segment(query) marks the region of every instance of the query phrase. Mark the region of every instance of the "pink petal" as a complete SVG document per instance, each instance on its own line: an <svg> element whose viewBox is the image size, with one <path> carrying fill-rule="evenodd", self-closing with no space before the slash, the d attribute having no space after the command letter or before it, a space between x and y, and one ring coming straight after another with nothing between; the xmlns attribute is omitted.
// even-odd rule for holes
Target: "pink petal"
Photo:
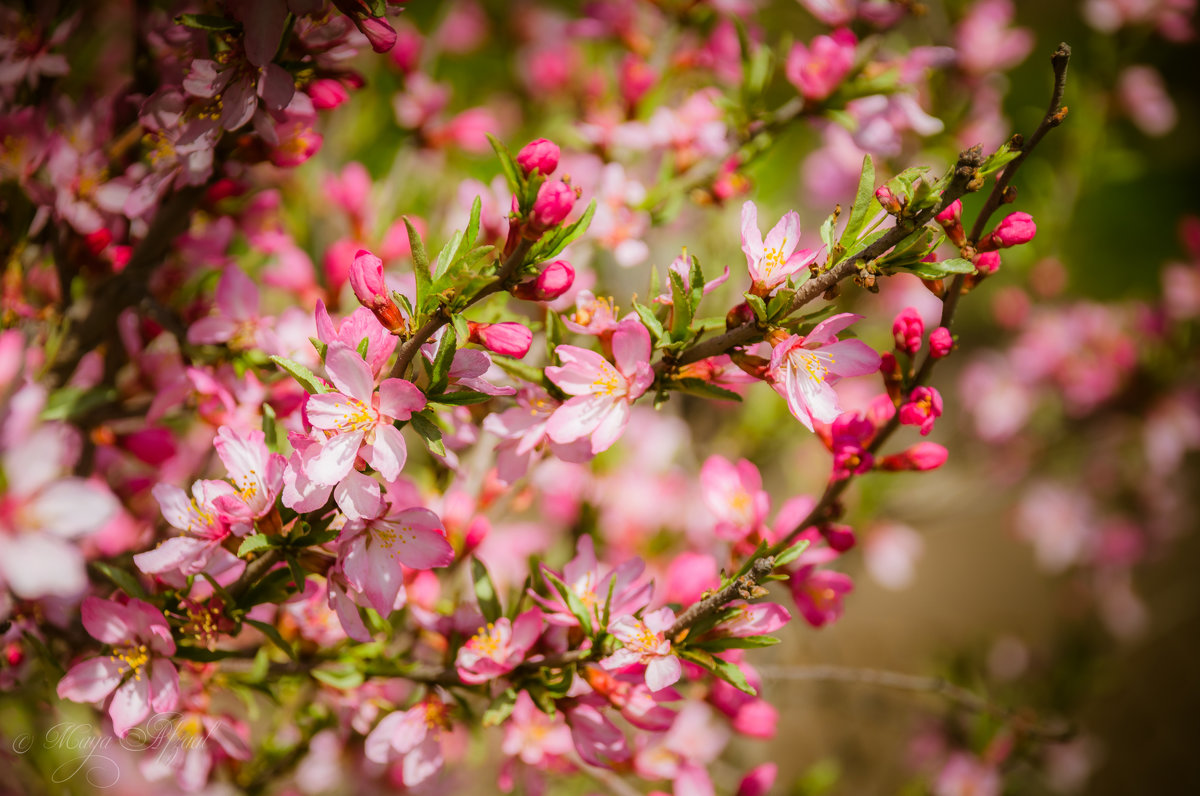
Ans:
<svg viewBox="0 0 1200 796"><path fill-rule="evenodd" d="M629 405L625 400L610 401L610 407L608 411L600 421L592 435L592 454L598 454L610 448L622 435L628 423L631 412Z"/></svg>
<svg viewBox="0 0 1200 796"><path fill-rule="evenodd" d="M798 214L794 211L788 211L767 235L764 241L764 250L774 250L778 252L781 260L786 260L798 244L800 235L800 220Z"/></svg>
<svg viewBox="0 0 1200 796"><path fill-rule="evenodd" d="M611 364L598 353L571 345L561 345L556 348L556 353L563 362L563 366L552 366L545 369L546 376L566 393L574 395L582 395L592 392L597 378L611 373L613 369Z"/></svg>
<svg viewBox="0 0 1200 796"><path fill-rule="evenodd" d="M185 575L193 575L201 571L208 562L209 554L216 542L208 540L180 536L165 540L152 550L135 555L133 559L136 566L143 572L150 574L156 574L178 569Z"/></svg>
<svg viewBox="0 0 1200 796"><path fill-rule="evenodd" d="M847 377L867 375L877 372L880 366L880 356L873 348L858 340L845 340L825 346L821 349L822 353L829 355L832 359L830 371L840 377Z"/></svg>
<svg viewBox="0 0 1200 796"><path fill-rule="evenodd" d="M224 272L218 284L216 292L216 305L222 314L235 320L244 321L256 319L259 313L259 292L257 286L245 273L235 266L228 266Z"/></svg>
<svg viewBox="0 0 1200 796"><path fill-rule="evenodd" d="M382 415L389 418L401 420L406 420L410 418L412 413L420 411L426 407L426 399L423 393L414 385L408 381L400 379L386 379L381 385L379 391L379 410Z"/></svg>
<svg viewBox="0 0 1200 796"><path fill-rule="evenodd" d="M335 611L346 634L353 640L365 643L369 643L373 640L358 612L357 606L334 580L330 579L328 583L328 601L331 608Z"/></svg>
<svg viewBox="0 0 1200 796"><path fill-rule="evenodd" d="M375 388L373 375L369 367L356 351L340 341L329 343L325 363L327 373L339 391L370 406Z"/></svg>
<svg viewBox="0 0 1200 796"><path fill-rule="evenodd" d="M612 350L617 369L628 378L634 377L638 371L638 366L649 362L651 351L651 342L649 332L641 322L631 318L621 322L614 332L612 339Z"/></svg>
<svg viewBox="0 0 1200 796"><path fill-rule="evenodd" d="M80 663L71 668L58 684L57 691L59 698L88 703L98 703L118 687L121 681L121 663L108 656L101 656Z"/></svg>
<svg viewBox="0 0 1200 796"><path fill-rule="evenodd" d="M363 432L358 431L337 435L314 447L317 451L303 463L305 474L315 483L332 486L337 483L351 471L363 439Z"/></svg>
<svg viewBox="0 0 1200 796"><path fill-rule="evenodd" d="M414 569L428 569L450 565L454 556L452 547L444 535L442 522L434 512L423 508L406 509L385 522L396 534L393 551L402 564Z"/></svg>
<svg viewBox="0 0 1200 796"><path fill-rule="evenodd" d="M333 490L335 501L347 518L353 520L371 519L378 516L383 507L380 485L374 478L352 470Z"/></svg>
<svg viewBox="0 0 1200 796"><path fill-rule="evenodd" d="M546 430L549 437L556 442L565 443L590 436L618 404L625 405L622 400L604 396L585 394L570 399L555 410L547 422ZM593 451L597 450L593 444Z"/></svg>
<svg viewBox="0 0 1200 796"><path fill-rule="evenodd" d="M353 416L365 409L363 404L338 392L329 392L309 396L305 405L305 413L311 425L315 428L323 430L343 429L351 425Z"/></svg>
<svg viewBox="0 0 1200 796"><path fill-rule="evenodd" d="M81 616L84 627L93 638L106 644L115 645L130 643L137 635L137 619L128 607L112 601L91 596L84 598L81 608Z"/></svg>
<svg viewBox="0 0 1200 796"><path fill-rule="evenodd" d="M151 706L158 713L173 711L177 707L179 699L179 675L174 665L168 660L158 658L153 661L150 680Z"/></svg>
<svg viewBox="0 0 1200 796"><path fill-rule="evenodd" d="M407 454L405 442L400 431L390 424L382 424L376 427L374 442L368 445L364 452L364 459L382 475L386 481L394 481L399 477L405 463Z"/></svg>
<svg viewBox="0 0 1200 796"><path fill-rule="evenodd" d="M147 717L152 709L149 700L149 683L144 671L140 679L130 678L116 690L109 707L109 713L115 732L120 739L126 737L131 729Z"/></svg>
<svg viewBox="0 0 1200 796"><path fill-rule="evenodd" d="M804 339L806 346L819 345L826 343L838 333L855 322L864 318L864 316L851 313L841 313L832 316L819 323Z"/></svg>
<svg viewBox="0 0 1200 796"><path fill-rule="evenodd" d="M385 764L389 761L392 750L392 736L405 720L405 712L396 711L384 717L380 722L367 736L364 743L364 752L367 759L380 764Z"/></svg>
<svg viewBox="0 0 1200 796"><path fill-rule="evenodd" d="M681 673L681 666L678 658L673 655L667 655L654 658L646 667L645 680L647 687L652 691L658 691L672 685L680 679Z"/></svg>
<svg viewBox="0 0 1200 796"><path fill-rule="evenodd" d="M291 76L284 68L272 62L264 68L259 81L258 92L267 108L271 110L280 110L286 107L290 102L295 93L295 85Z"/></svg>
<svg viewBox="0 0 1200 796"><path fill-rule="evenodd" d="M741 213L741 247L747 258L753 277L755 272L755 266L763 259L764 251L761 232L758 226L756 205L751 201L746 201L743 206Z"/></svg>
<svg viewBox="0 0 1200 796"><path fill-rule="evenodd" d="M233 338L237 330L237 323L234 319L223 316L210 316L197 321L189 327L187 338L189 343L202 345L207 344L218 344L227 342Z"/></svg>

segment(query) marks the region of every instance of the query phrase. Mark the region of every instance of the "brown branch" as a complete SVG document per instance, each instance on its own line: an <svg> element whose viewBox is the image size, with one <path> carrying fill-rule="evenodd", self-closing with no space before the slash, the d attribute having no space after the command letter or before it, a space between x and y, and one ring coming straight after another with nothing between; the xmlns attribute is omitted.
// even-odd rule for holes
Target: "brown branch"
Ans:
<svg viewBox="0 0 1200 796"><path fill-rule="evenodd" d="M1018 732L1043 741L1058 742L1069 740L1075 734L1075 728L1068 722L1043 723L1026 711L1016 711L995 703L972 691L942 678L913 675L893 671L825 665L803 666L758 666L758 671L765 679L803 681L828 681L875 686L914 693L932 694L943 697L958 706L971 712L989 714L1005 720Z"/></svg>
<svg viewBox="0 0 1200 796"><path fill-rule="evenodd" d="M774 570L774 557L766 556L754 561L748 573L736 579L723 588L709 596L691 605L679 615L669 629L664 633L664 637L677 642L681 633L703 619L715 614L728 603L736 599L753 599L755 587Z"/></svg>

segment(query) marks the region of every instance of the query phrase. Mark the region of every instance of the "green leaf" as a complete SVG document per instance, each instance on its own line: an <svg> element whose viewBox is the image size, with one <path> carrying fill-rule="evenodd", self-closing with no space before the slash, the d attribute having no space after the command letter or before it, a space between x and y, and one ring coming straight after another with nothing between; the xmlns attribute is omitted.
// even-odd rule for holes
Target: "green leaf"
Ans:
<svg viewBox="0 0 1200 796"><path fill-rule="evenodd" d="M309 339L314 348L317 352L322 362L324 362L327 354L328 344L315 337L310 337Z"/></svg>
<svg viewBox="0 0 1200 796"><path fill-rule="evenodd" d="M414 266L414 271L416 279L416 305L419 311L423 312L424 304L430 293L431 280L427 253L419 234L407 217L402 217L407 230Z"/></svg>
<svg viewBox="0 0 1200 796"><path fill-rule="evenodd" d="M768 320L774 320L785 313L790 306L796 291L784 288L777 291L770 299L766 306L765 311Z"/></svg>
<svg viewBox="0 0 1200 796"><path fill-rule="evenodd" d="M455 333L457 345L465 345L470 337L470 333L466 318L460 313L456 313L451 316L451 322Z"/></svg>
<svg viewBox="0 0 1200 796"><path fill-rule="evenodd" d="M967 274L975 272L975 267L971 262L961 258L953 258L936 262L918 262L904 269L906 271L926 279L939 279L952 274Z"/></svg>
<svg viewBox="0 0 1200 796"><path fill-rule="evenodd" d="M189 646L180 644L176 646L176 650L172 657L197 662L214 662L229 658L237 654L235 651L227 650L210 650L206 648Z"/></svg>
<svg viewBox="0 0 1200 796"><path fill-rule="evenodd" d="M677 390L686 393L712 399L737 401L741 403L742 399L737 393L698 378L684 378L672 380L667 383L668 388Z"/></svg>
<svg viewBox="0 0 1200 796"><path fill-rule="evenodd" d="M282 603L294 592L290 587L292 576L288 568L284 567L271 570L260 580L248 589L238 602L239 607L247 608L264 603Z"/></svg>
<svg viewBox="0 0 1200 796"><path fill-rule="evenodd" d="M445 405L456 406L472 405L486 402L492 399L492 395L470 390L461 390L453 392L427 396L427 402Z"/></svg>
<svg viewBox="0 0 1200 796"><path fill-rule="evenodd" d="M546 321L546 331L547 353L549 357L553 357L554 349L561 343L567 332L567 330L558 312L548 309Z"/></svg>
<svg viewBox="0 0 1200 796"><path fill-rule="evenodd" d="M239 558L251 553L266 549L272 546L272 538L263 534L254 534L244 539L239 547L237 554Z"/></svg>
<svg viewBox="0 0 1200 796"><path fill-rule="evenodd" d="M808 540L801 540L783 551L779 555L775 556L775 566L777 569L793 561L797 558L809 547L810 543Z"/></svg>
<svg viewBox="0 0 1200 796"><path fill-rule="evenodd" d="M834 246L834 241L833 237L837 214L830 214L821 225L820 230L820 236L825 245L827 251L832 254Z"/></svg>
<svg viewBox="0 0 1200 796"><path fill-rule="evenodd" d="M443 434L441 430L432 418L432 410L426 409L412 415L410 423L414 431L422 438L430 452L440 456L445 456L446 452L442 439Z"/></svg>
<svg viewBox="0 0 1200 796"><path fill-rule="evenodd" d="M481 197L477 195L473 202L464 240L466 248L469 249L473 247L477 238L480 224L481 210Z"/></svg>
<svg viewBox="0 0 1200 796"><path fill-rule="evenodd" d="M273 355L269 359L287 372L310 394L321 394L329 391L327 387L306 367L285 357Z"/></svg>
<svg viewBox="0 0 1200 796"><path fill-rule="evenodd" d="M520 197L524 196L525 180L522 171L505 145L488 133L487 137L492 147L500 160L501 167L512 193Z"/></svg>
<svg viewBox="0 0 1200 796"><path fill-rule="evenodd" d="M175 23L189 28L217 32L239 31L242 26L235 20L221 16L206 14L179 14L174 19Z"/></svg>
<svg viewBox="0 0 1200 796"><path fill-rule="evenodd" d="M444 392L448 384L448 375L453 361L457 343L456 335L443 332L438 348L433 361L430 366L428 392L437 394Z"/></svg>
<svg viewBox="0 0 1200 796"><path fill-rule="evenodd" d="M89 566L117 586L128 595L140 599L145 599L146 593L137 577L126 571L97 560L90 562Z"/></svg>
<svg viewBox="0 0 1200 796"><path fill-rule="evenodd" d="M509 688L499 695L484 712L481 721L483 727L498 726L508 718L513 711L517 697L517 693L514 689Z"/></svg>
<svg viewBox="0 0 1200 796"><path fill-rule="evenodd" d="M543 574L563 599L571 613L579 622L586 636L590 637L594 634L591 614L578 595L559 578L548 570L543 569Z"/></svg>
<svg viewBox="0 0 1200 796"><path fill-rule="evenodd" d="M200 572L201 576L209 583L215 594L227 608L231 612L236 604L236 602L228 592L212 575L207 572Z"/></svg>
<svg viewBox="0 0 1200 796"><path fill-rule="evenodd" d="M698 642L692 646L712 652L718 652L730 649L747 649L767 647L780 643L780 639L775 637L760 635L759 636L737 637L728 637Z"/></svg>
<svg viewBox="0 0 1200 796"><path fill-rule="evenodd" d="M282 636L277 628L271 624L257 620L249 619L245 619L244 622L256 628L266 636L279 648L283 651L293 660L298 660L297 655L293 648Z"/></svg>
<svg viewBox="0 0 1200 796"><path fill-rule="evenodd" d="M689 276L689 303L691 316L694 317L703 296L705 282L703 272L698 258L694 256L690 257L691 266Z"/></svg>
<svg viewBox="0 0 1200 796"><path fill-rule="evenodd" d="M865 250L890 231L889 227L876 231L858 240L850 246L841 258L842 262L852 259Z"/></svg>
<svg viewBox="0 0 1200 796"><path fill-rule="evenodd" d="M265 438L265 443L269 451L279 454L280 450L277 417L273 408L270 404L262 403L262 428Z"/></svg>
<svg viewBox="0 0 1200 796"><path fill-rule="evenodd" d="M304 590L307 573L300 565L295 556L286 554L285 559L287 566L287 570L296 589L301 592Z"/></svg>
<svg viewBox="0 0 1200 796"><path fill-rule="evenodd" d="M1000 149L984 160L980 167L979 172L981 176L986 176L999 171L1021 154L1021 149L1012 149L1007 142Z"/></svg>
<svg viewBox="0 0 1200 796"><path fill-rule="evenodd" d="M505 357L498 357L492 361L497 366L516 378L535 384L542 384L544 377L543 370L520 361Z"/></svg>
<svg viewBox="0 0 1200 796"><path fill-rule="evenodd" d="M551 259L586 232L596 209L596 202L592 199L581 218L572 224L561 228L548 238L543 238L530 254L530 262L540 262Z"/></svg>
<svg viewBox="0 0 1200 796"><path fill-rule="evenodd" d="M845 249L859 237L869 218L869 211L873 202L877 204L874 195L875 172L872 157L868 154L864 156L861 177L848 221L837 244Z"/></svg>
<svg viewBox="0 0 1200 796"><path fill-rule="evenodd" d="M300 549L325 544L338 538L341 532L335 529L321 528L312 528L297 536L287 540L288 546L295 549Z"/></svg>
<svg viewBox="0 0 1200 796"><path fill-rule="evenodd" d="M435 261L433 268L433 278L436 282L447 272L451 265L455 260L464 238L463 231L456 231L449 241L447 242L439 253Z"/></svg>
<svg viewBox="0 0 1200 796"><path fill-rule="evenodd" d="M662 339L664 335L664 329L661 322L650 308L635 301L633 303L634 308L642 322L649 330L653 341L656 343Z"/></svg>
<svg viewBox="0 0 1200 796"><path fill-rule="evenodd" d="M769 318L767 308L761 297L748 292L743 294L749 307L753 311L756 318L759 322L765 322Z"/></svg>
<svg viewBox="0 0 1200 796"><path fill-rule="evenodd" d="M739 690L752 696L757 696L757 692L750 686L745 676L737 666L733 664L694 647L688 647L677 650L680 656L697 664L715 676L724 680Z"/></svg>
<svg viewBox="0 0 1200 796"><path fill-rule="evenodd" d="M41 420L66 420L80 416L97 407L116 402L118 397L114 389L107 387L99 387L88 389L76 387L63 387L51 393L40 415Z"/></svg>
<svg viewBox="0 0 1200 796"><path fill-rule="evenodd" d="M365 681L362 673L354 667L348 664L335 664L320 668L316 668L311 671L313 678L329 686L342 690L352 690L360 686Z"/></svg>
<svg viewBox="0 0 1200 796"><path fill-rule="evenodd" d="M684 284L682 277L673 270L669 270L668 275L671 286L672 298L671 329L671 339L677 342L688 339L690 335L690 326L693 315L693 309L688 289Z"/></svg>
<svg viewBox="0 0 1200 796"><path fill-rule="evenodd" d="M487 622L495 622L503 613L494 584L484 564L477 557L472 557L471 564L474 589L480 610Z"/></svg>

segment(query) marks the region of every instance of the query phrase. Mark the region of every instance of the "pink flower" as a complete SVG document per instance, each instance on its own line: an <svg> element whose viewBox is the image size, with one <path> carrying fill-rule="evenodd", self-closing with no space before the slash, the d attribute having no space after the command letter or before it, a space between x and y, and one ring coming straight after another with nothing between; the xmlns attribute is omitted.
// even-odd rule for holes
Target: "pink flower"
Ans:
<svg viewBox="0 0 1200 796"><path fill-rule="evenodd" d="M1118 77L1116 91L1119 103L1137 127L1147 135L1155 137L1163 136L1175 127L1178 117L1177 109L1167 90L1161 75L1153 66L1135 65L1124 69Z"/></svg>
<svg viewBox="0 0 1200 796"><path fill-rule="evenodd" d="M404 604L404 567L423 570L450 565L454 557L453 549L446 538L442 521L434 512L422 507L397 509L396 504L392 503L387 514L379 517L347 521L338 542L338 562L347 584L365 597L370 606L385 617Z"/></svg>
<svg viewBox="0 0 1200 796"><path fill-rule="evenodd" d="M887 456L879 461L877 468L886 471L923 471L936 469L942 465L948 457L948 452L945 447L931 442L920 442L900 453Z"/></svg>
<svg viewBox="0 0 1200 796"><path fill-rule="evenodd" d="M361 304L372 312L382 325L394 334L405 328L405 323L399 308L391 296L385 280L382 260L365 250L359 250L352 263L349 273L349 279L353 292Z"/></svg>
<svg viewBox="0 0 1200 796"><path fill-rule="evenodd" d="M116 734L122 739L153 710L160 713L176 709L179 696L179 674L169 659L177 650L165 617L157 608L141 600L131 599L125 604L87 596L81 607L83 626L93 638L112 647L111 653L76 664L58 683L57 693L60 698L81 702L100 704L111 694L109 713Z"/></svg>
<svg viewBox="0 0 1200 796"><path fill-rule="evenodd" d="M563 222L573 209L577 196L576 191L562 180L554 180L543 184L539 189L531 213L531 226L533 231L542 232Z"/></svg>
<svg viewBox="0 0 1200 796"><path fill-rule="evenodd" d="M556 170L560 155L560 149L557 144L543 138L539 138L529 143L521 149L516 158L517 162L527 176L536 171L543 176L549 176Z"/></svg>
<svg viewBox="0 0 1200 796"><path fill-rule="evenodd" d="M791 412L808 430L814 430L813 421L831 423L839 417L842 411L832 384L842 377L871 374L878 371L881 363L878 353L859 340L838 341L835 334L864 316L844 312L822 321L806 337L792 335L773 347L767 378L776 391L786 399Z"/></svg>
<svg viewBox="0 0 1200 796"><path fill-rule="evenodd" d="M741 217L741 247L746 256L749 272L756 290L766 292L785 281L793 274L806 267L817 258L819 251L804 250L796 251L800 235L800 220L795 211L790 211L773 227L764 240L758 227L757 208L753 201L747 201L743 206Z"/></svg>
<svg viewBox="0 0 1200 796"><path fill-rule="evenodd" d="M644 325L633 319L626 319L617 325L612 337L612 347L615 366L593 351L569 345L559 345L555 351L564 364L545 368L546 376L566 393L573 396L555 411L547 425L547 434L554 442L567 443L590 436L593 454L610 448L622 434L628 422L632 402L642 395L653 381L654 375L649 363L651 348L650 336Z"/></svg>
<svg viewBox="0 0 1200 796"><path fill-rule="evenodd" d="M455 665L460 679L465 683L474 685L487 682L511 671L524 660L529 651L539 638L543 625L541 612L535 607L521 614L512 622L506 617L502 617L482 628L458 650Z"/></svg>
<svg viewBox="0 0 1200 796"><path fill-rule="evenodd" d="M1015 12L1013 0L982 0L971 5L967 15L959 24L956 31L956 50L960 67L965 71L974 75L984 75L991 72L1006 71L1024 60L1033 46L1033 36L1030 30L1019 28L1010 28Z"/></svg>
<svg viewBox="0 0 1200 796"><path fill-rule="evenodd" d="M389 482L398 478L406 459L406 446L400 432L393 424L395 420L406 420L426 406L425 397L412 383L399 379L385 379L376 391L371 370L355 350L340 342L330 343L326 356L326 371L338 390L309 396L306 406L306 415L313 427L326 432L327 438L310 449L303 463L304 474L315 483L329 485L337 484L350 473L359 454Z"/></svg>
<svg viewBox="0 0 1200 796"><path fill-rule="evenodd" d="M572 748L572 739L570 730L560 715L552 717L542 712L535 704L527 691L522 690L518 696L510 718L504 725L504 736L501 748L502 753L511 757L518 757L527 765L541 767L568 754Z"/></svg>
<svg viewBox="0 0 1200 796"><path fill-rule="evenodd" d="M231 533L235 518L221 508L220 500L226 505L245 506L238 499L236 490L227 481L199 480L192 485L192 499L179 487L165 483L158 483L152 491L168 524L184 533L161 542L155 549L134 555L134 563L144 572L156 574L178 569L183 575L194 575L205 569L213 555L228 554L220 545ZM242 525L240 533L248 533L249 527Z"/></svg>
<svg viewBox="0 0 1200 796"><path fill-rule="evenodd" d="M441 735L451 729L450 707L435 696L431 696L406 711L395 711L384 717L364 740L364 755L371 761L384 765L400 758L403 784L410 788L418 786L440 771L444 763Z"/></svg>
<svg viewBox="0 0 1200 796"><path fill-rule="evenodd" d="M581 759L590 765L605 768L612 768L630 759L631 755L624 734L610 719L594 706L586 703L579 703L565 710L566 720L572 734L572 740Z"/></svg>
<svg viewBox="0 0 1200 796"><path fill-rule="evenodd" d="M323 302L318 300L314 316L318 339L327 345L339 341L352 349L356 349L362 339L366 338L368 342L366 360L375 376L381 375L398 342L397 337L389 333L372 313L364 307L357 308L348 316L335 326Z"/></svg>
<svg viewBox="0 0 1200 796"><path fill-rule="evenodd" d="M922 386L914 389L910 395L910 400L899 408L899 416L901 424L919 426L921 435L926 436L932 429L936 418L942 416L943 404L940 394L935 388Z"/></svg>
<svg viewBox="0 0 1200 796"><path fill-rule="evenodd" d="M514 297L521 299L535 301L551 301L561 296L569 290L574 282L575 272L570 263L562 260L556 260L545 266L541 273L536 276L521 282L512 288L511 292Z"/></svg>
<svg viewBox="0 0 1200 796"><path fill-rule="evenodd" d="M243 350L257 348L270 353L282 353L278 340L271 328L274 319L260 314L260 300L258 287L245 273L235 266L230 265L223 272L216 291L215 313L192 324L188 330L188 341L195 344L228 344L231 348Z"/></svg>
<svg viewBox="0 0 1200 796"><path fill-rule="evenodd" d="M819 101L828 97L853 67L857 39L851 31L840 27L829 36L821 35L813 39L810 47L800 43L795 44L788 55L785 68L788 81L792 83L804 98L811 101Z"/></svg>
<svg viewBox="0 0 1200 796"><path fill-rule="evenodd" d="M791 575L789 582L793 597L801 614L808 623L814 627L821 627L839 618L843 611L843 596L854 588L851 578L844 574L830 570L819 570L811 565L802 567Z"/></svg>
<svg viewBox="0 0 1200 796"><path fill-rule="evenodd" d="M564 325L574 333L603 336L609 333L618 325L617 310L611 297L598 298L589 290L584 289L579 292L575 299L576 309L572 315L563 317Z"/></svg>
<svg viewBox="0 0 1200 796"><path fill-rule="evenodd" d="M532 343L532 332L524 325L514 322L492 323L469 322L470 341L483 346L491 352L515 358L522 358L527 354Z"/></svg>
<svg viewBox="0 0 1200 796"><path fill-rule="evenodd" d="M954 341L951 333L948 328L939 326L929 335L930 355L936 359L945 357L951 352L954 346Z"/></svg>
<svg viewBox="0 0 1200 796"><path fill-rule="evenodd" d="M646 665L645 678L647 687L654 692L678 682L681 675L680 661L671 651L671 643L663 634L675 621L674 612L665 607L645 615L644 620L639 620L630 615L623 615L614 619L607 630L625 645L599 662L602 667L609 670L620 669L637 664Z"/></svg>
<svg viewBox="0 0 1200 796"><path fill-rule="evenodd" d="M742 459L735 465L717 454L706 459L700 471L700 481L703 502L718 519L715 531L720 538L738 541L759 528L769 509L769 496L762 489L761 475L756 467L748 460Z"/></svg>
<svg viewBox="0 0 1200 796"><path fill-rule="evenodd" d="M770 634L787 624L792 617L782 605L767 602L750 604L737 600L729 606L735 613L718 624L712 631L717 637L744 637Z"/></svg>
<svg viewBox="0 0 1200 796"><path fill-rule="evenodd" d="M775 783L778 767L775 763L766 763L756 767L746 774L739 784L735 796L767 796Z"/></svg>
<svg viewBox="0 0 1200 796"><path fill-rule="evenodd" d="M690 290L690 284L692 264L692 259L687 253L686 249L668 266L669 270L679 275L685 291ZM704 284L701 295L707 295L725 282L731 273L727 264L722 275ZM673 304L673 295L669 282L662 293L653 300L657 303L669 305Z"/></svg>
<svg viewBox="0 0 1200 796"><path fill-rule="evenodd" d="M266 444L264 432L257 430L239 432L227 426L221 426L216 437L214 447L236 489L235 499L244 506L244 510L232 501L217 499L217 505L224 511L235 516L241 515L245 528L234 527L234 533L249 532L254 520L263 517L275 507L275 501L281 490L286 460L282 455L269 452Z"/></svg>
<svg viewBox="0 0 1200 796"><path fill-rule="evenodd" d="M559 403L539 387L525 386L516 394L517 406L498 413L489 414L484 420L483 429L502 439L496 448L496 477L506 484L512 484L527 472L538 448L545 441L553 456L571 462L583 462L592 459L591 440L582 439L564 445L547 439L546 425Z"/></svg>
<svg viewBox="0 0 1200 796"><path fill-rule="evenodd" d="M312 101L314 108L321 110L333 109L345 103L349 98L349 94L346 88L339 80L328 78L324 78L313 81L306 90Z"/></svg>
<svg viewBox="0 0 1200 796"><path fill-rule="evenodd" d="M908 307L897 315L894 321L892 330L897 350L902 351L911 355L920 350L924 332L924 322L918 310L913 307Z"/></svg>
<svg viewBox="0 0 1200 796"><path fill-rule="evenodd" d="M599 625L602 611L611 589L610 620L624 614L631 614L643 609L649 601L653 584L640 580L646 564L639 558L629 558L617 567L602 573L596 558L593 539L585 534L577 541L576 556L564 566L560 579L580 600L587 609L594 623ZM549 624L571 627L579 626L579 621L570 611L562 597L547 578L548 600L531 591L530 595L545 610L544 619ZM543 577L550 571L543 564Z"/></svg>

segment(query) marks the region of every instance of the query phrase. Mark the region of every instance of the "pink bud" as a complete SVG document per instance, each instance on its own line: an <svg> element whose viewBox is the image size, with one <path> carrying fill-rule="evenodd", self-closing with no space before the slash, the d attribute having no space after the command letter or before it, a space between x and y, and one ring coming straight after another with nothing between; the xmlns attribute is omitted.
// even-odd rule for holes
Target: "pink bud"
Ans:
<svg viewBox="0 0 1200 796"><path fill-rule="evenodd" d="M382 53L390 51L397 41L397 34L390 24L383 18L372 17L354 19L358 28L367 38L375 52Z"/></svg>
<svg viewBox="0 0 1200 796"><path fill-rule="evenodd" d="M947 449L940 445L930 442L921 442L900 453L885 457L877 464L877 469L888 471L924 471L936 469L944 463L949 455Z"/></svg>
<svg viewBox="0 0 1200 796"><path fill-rule="evenodd" d="M418 67L423 39L417 31L408 26L402 26L397 32L397 39L389 54L392 61L402 73L409 74L415 71Z"/></svg>
<svg viewBox="0 0 1200 796"><path fill-rule="evenodd" d="M949 205L935 216L936 220L944 226L949 223L957 224L961 223L962 205L961 200L957 199Z"/></svg>
<svg viewBox="0 0 1200 796"><path fill-rule="evenodd" d="M949 354L955 345L951 334L948 328L944 327L939 327L930 334L929 340L931 356L937 359L943 358Z"/></svg>
<svg viewBox="0 0 1200 796"><path fill-rule="evenodd" d="M531 219L533 231L542 232L561 223L570 214L577 197L575 190L562 180L556 180L542 184L540 188L532 209Z"/></svg>
<svg viewBox="0 0 1200 796"><path fill-rule="evenodd" d="M876 198L882 207L887 213L895 215L901 212L903 207L900 201L892 191L885 185L877 189L875 193Z"/></svg>
<svg viewBox="0 0 1200 796"><path fill-rule="evenodd" d="M347 101L349 97L348 91L339 80L325 78L314 81L308 88L307 92L311 99L314 107L321 110L325 110L335 108Z"/></svg>
<svg viewBox="0 0 1200 796"><path fill-rule="evenodd" d="M558 145L544 138L539 138L529 143L521 149L516 158L517 162L527 176L537 171L544 176L548 176L556 170L561 153Z"/></svg>
<svg viewBox="0 0 1200 796"><path fill-rule="evenodd" d="M903 351L911 355L916 353L921 347L924 330L924 323L918 311L913 307L907 307L896 316L893 325L893 334L897 350Z"/></svg>
<svg viewBox="0 0 1200 796"><path fill-rule="evenodd" d="M399 309L389 294L384 276L382 260L365 250L359 250L350 266L349 279L353 292L361 304L372 311L383 326L394 333L404 328L404 321Z"/></svg>
<svg viewBox="0 0 1200 796"><path fill-rule="evenodd" d="M658 77L654 70L643 60L634 54L630 53L622 60L619 73L619 84L622 97L627 106L631 108L635 107L642 97L652 88Z"/></svg>
<svg viewBox="0 0 1200 796"><path fill-rule="evenodd" d="M468 322L470 341L481 345L495 353L516 358L523 358L530 348L532 341L532 332L520 323L508 322L493 324Z"/></svg>
<svg viewBox="0 0 1200 796"><path fill-rule="evenodd" d="M849 550L855 546L856 542L854 531L850 526L842 524L831 524L820 529L822 534L832 550L841 553Z"/></svg>
<svg viewBox="0 0 1200 796"><path fill-rule="evenodd" d="M777 765L773 763L765 763L751 770L741 781L736 792L736 796L765 796L772 790L777 774Z"/></svg>
<svg viewBox="0 0 1200 796"><path fill-rule="evenodd" d="M992 274L999 270L1001 259L999 253L992 251L978 253L972 260L973 263L980 274Z"/></svg>
<svg viewBox="0 0 1200 796"><path fill-rule="evenodd" d="M935 420L942 415L943 403L939 392L934 387L915 387L910 396L910 400L901 406L899 412L899 419L901 424L919 426L921 435L926 435L932 430Z"/></svg>
<svg viewBox="0 0 1200 796"><path fill-rule="evenodd" d="M997 248L1005 248L1026 243L1032 240L1036 234L1036 225L1030 214L1023 212L1016 212L1005 217L990 235Z"/></svg>
<svg viewBox="0 0 1200 796"><path fill-rule="evenodd" d="M561 296L572 286L575 275L574 269L568 262L561 260L556 260L547 265L539 275L518 284L511 291L513 296L521 299L535 301L551 301Z"/></svg>

